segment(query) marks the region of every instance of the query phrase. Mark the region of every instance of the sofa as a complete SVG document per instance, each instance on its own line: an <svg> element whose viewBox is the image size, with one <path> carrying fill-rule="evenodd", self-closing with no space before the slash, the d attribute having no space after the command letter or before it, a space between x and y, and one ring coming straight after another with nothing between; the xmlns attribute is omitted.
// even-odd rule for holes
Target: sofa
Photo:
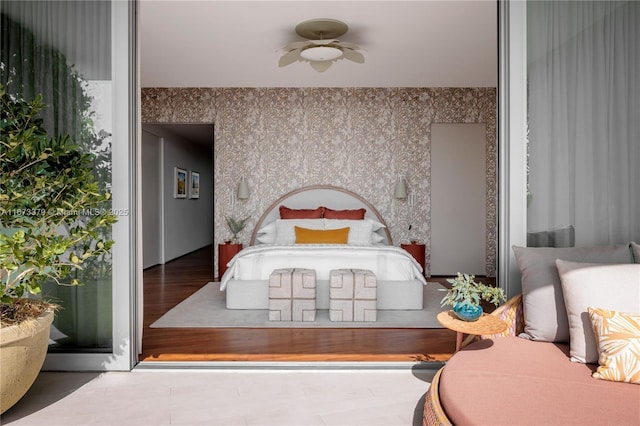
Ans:
<svg viewBox="0 0 640 426"><path fill-rule="evenodd" d="M499 335L467 337L460 350L436 373L427 392L423 413L423 425L571 425L640 425L640 245L633 242L627 245L565 248L535 248L513 247L522 275L522 294L511 299L492 313L507 322L507 330Z"/></svg>

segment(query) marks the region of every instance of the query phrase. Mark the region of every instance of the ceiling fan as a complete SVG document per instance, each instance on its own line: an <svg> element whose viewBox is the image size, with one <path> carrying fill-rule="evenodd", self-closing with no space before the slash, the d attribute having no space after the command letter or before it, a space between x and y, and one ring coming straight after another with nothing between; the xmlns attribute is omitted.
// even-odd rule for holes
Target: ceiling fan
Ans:
<svg viewBox="0 0 640 426"><path fill-rule="evenodd" d="M313 19L302 22L295 27L295 32L300 36L309 40L290 43L282 49L286 52L279 60L279 66L283 67L291 64L296 61L309 62L313 69L319 72L325 72L335 61L345 58L358 63L364 63L364 56L356 50L362 50L359 46L352 43L342 42L336 39L347 32L348 26L340 20L326 19Z"/></svg>

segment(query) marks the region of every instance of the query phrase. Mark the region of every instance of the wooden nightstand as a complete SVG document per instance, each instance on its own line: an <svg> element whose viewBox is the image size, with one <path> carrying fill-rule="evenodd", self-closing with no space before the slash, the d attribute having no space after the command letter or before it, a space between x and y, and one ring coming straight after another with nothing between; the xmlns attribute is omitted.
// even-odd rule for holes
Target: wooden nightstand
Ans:
<svg viewBox="0 0 640 426"><path fill-rule="evenodd" d="M456 339L456 352L461 349L464 334L483 335L491 335L501 333L507 329L507 325L505 321L496 316L484 313L477 321L465 321L458 318L452 310L441 312L437 315L438 322L443 326L449 329L457 332Z"/></svg>
<svg viewBox="0 0 640 426"><path fill-rule="evenodd" d="M409 244L401 244L401 248L405 250L411 254L414 259L419 263L423 270L423 274L426 273L425 269L425 265L426 249L425 244L417 243L413 242Z"/></svg>
<svg viewBox="0 0 640 426"><path fill-rule="evenodd" d="M226 244L218 244L218 278L220 279L223 275L227 268L228 263L236 254L242 250L243 245L241 244L224 243Z"/></svg>

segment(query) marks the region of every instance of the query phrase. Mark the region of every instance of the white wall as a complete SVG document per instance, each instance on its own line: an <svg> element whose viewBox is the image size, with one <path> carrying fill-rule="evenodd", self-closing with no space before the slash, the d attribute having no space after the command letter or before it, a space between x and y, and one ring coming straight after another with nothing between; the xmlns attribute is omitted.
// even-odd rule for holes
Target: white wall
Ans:
<svg viewBox="0 0 640 426"><path fill-rule="evenodd" d="M142 135L142 224L143 246L143 268L147 268L159 264L163 263L162 236L161 210L162 206L161 155L161 150L162 138L143 130Z"/></svg>
<svg viewBox="0 0 640 426"><path fill-rule="evenodd" d="M161 166L162 196L161 202L163 239L164 245L164 263L184 255L213 243L213 170L212 151L205 147L180 138L171 133L165 126L145 124L143 129L162 138L162 162ZM173 197L174 187L174 167L180 167L188 171L195 171L200 173L200 199L177 199ZM143 186L143 193L148 189Z"/></svg>

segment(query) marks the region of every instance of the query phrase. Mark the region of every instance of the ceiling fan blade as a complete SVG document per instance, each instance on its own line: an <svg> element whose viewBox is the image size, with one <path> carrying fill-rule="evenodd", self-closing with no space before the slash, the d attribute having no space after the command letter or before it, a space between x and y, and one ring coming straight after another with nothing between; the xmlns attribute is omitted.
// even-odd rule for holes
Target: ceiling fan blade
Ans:
<svg viewBox="0 0 640 426"><path fill-rule="evenodd" d="M295 50L297 49L301 49L312 44L312 42L310 41L299 41L297 42L293 42L284 47L282 50L287 51Z"/></svg>
<svg viewBox="0 0 640 426"><path fill-rule="evenodd" d="M310 61L310 65L317 71L319 72L323 72L327 70L331 65L333 61Z"/></svg>
<svg viewBox="0 0 640 426"><path fill-rule="evenodd" d="M322 40L310 40L309 43L322 46L327 45L334 43L339 42L337 39L326 39Z"/></svg>
<svg viewBox="0 0 640 426"><path fill-rule="evenodd" d="M301 59L300 58L300 53L302 49L295 49L286 53L280 58L279 63L279 67L283 67L289 65L294 62Z"/></svg>
<svg viewBox="0 0 640 426"><path fill-rule="evenodd" d="M357 63L364 63L365 61L364 56L360 53L354 50L353 50L346 48L342 49L344 58L348 59Z"/></svg>
<svg viewBox="0 0 640 426"><path fill-rule="evenodd" d="M357 45L353 43L345 42L341 42L337 40L336 40L335 44L340 47L348 49L360 50L361 48Z"/></svg>

